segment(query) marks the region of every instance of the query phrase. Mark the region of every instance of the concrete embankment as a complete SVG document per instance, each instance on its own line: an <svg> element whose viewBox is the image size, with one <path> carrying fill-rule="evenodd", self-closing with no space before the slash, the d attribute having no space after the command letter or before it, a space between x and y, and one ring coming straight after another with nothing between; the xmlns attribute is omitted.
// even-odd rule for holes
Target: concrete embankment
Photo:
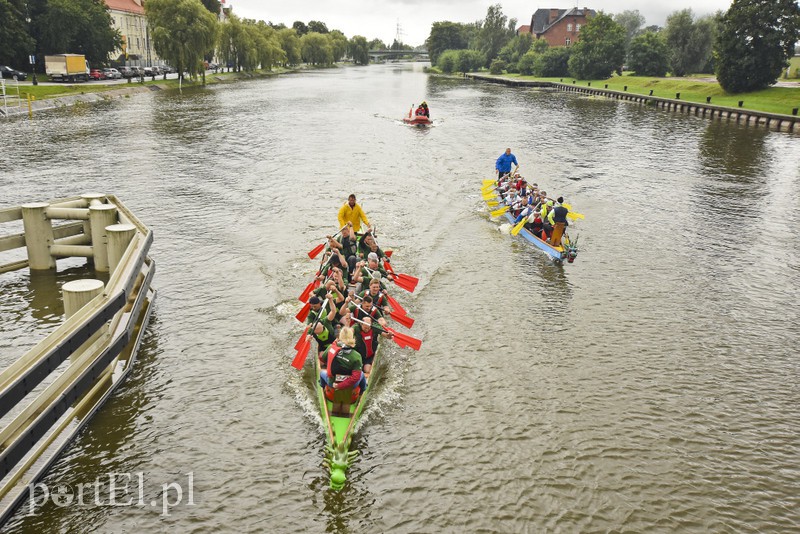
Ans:
<svg viewBox="0 0 800 534"><path fill-rule="evenodd" d="M122 98L134 94L147 92L162 89L156 85L135 85L137 86L127 87L100 92L89 92L36 100L30 102L32 112L36 112L55 109L72 106L81 103L91 103L110 100L116 98ZM6 116L10 117L28 114L29 110L27 100L22 100L19 104L15 103L6 107L0 106L0 116Z"/></svg>
<svg viewBox="0 0 800 534"><path fill-rule="evenodd" d="M630 93L626 91L617 91L604 88L596 88L556 82L529 80L512 79L494 76L466 73L465 77L476 80L516 87L549 88L561 91L578 93L586 95L598 96L641 103L669 111L679 112L732 122L765 127L771 129L789 132L800 132L800 117L793 115L788 115L714 105L660 97Z"/></svg>

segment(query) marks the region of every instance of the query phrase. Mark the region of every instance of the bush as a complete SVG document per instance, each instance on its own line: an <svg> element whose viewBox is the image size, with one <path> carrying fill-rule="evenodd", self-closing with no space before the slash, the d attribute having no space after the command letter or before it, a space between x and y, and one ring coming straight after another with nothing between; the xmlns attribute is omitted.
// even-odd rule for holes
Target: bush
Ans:
<svg viewBox="0 0 800 534"><path fill-rule="evenodd" d="M458 57L458 51L454 50L447 50L440 54L437 62L437 66L445 73L450 73L454 72L456 68L456 64Z"/></svg>
<svg viewBox="0 0 800 534"><path fill-rule="evenodd" d="M503 73L503 71L507 66L506 62L501 59L495 59L491 64L490 69L490 73L494 75L499 75Z"/></svg>
<svg viewBox="0 0 800 534"><path fill-rule="evenodd" d="M517 67L520 73L524 75L532 75L534 71L534 67L536 59L538 55L535 51L531 50L522 56L518 62Z"/></svg>
<svg viewBox="0 0 800 534"><path fill-rule="evenodd" d="M476 50L458 50L458 57L456 63L456 70L460 72L466 72L479 71L486 63L486 59L484 54Z"/></svg>
<svg viewBox="0 0 800 534"><path fill-rule="evenodd" d="M571 49L567 47L555 47L548 50L544 53L537 56L534 63L533 71L536 76L545 77L565 77L569 76L568 62L570 57Z"/></svg>

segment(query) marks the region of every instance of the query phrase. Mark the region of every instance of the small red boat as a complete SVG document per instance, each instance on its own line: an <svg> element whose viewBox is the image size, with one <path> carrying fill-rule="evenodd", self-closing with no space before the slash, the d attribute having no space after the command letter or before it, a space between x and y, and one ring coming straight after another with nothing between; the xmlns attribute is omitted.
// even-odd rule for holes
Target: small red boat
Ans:
<svg viewBox="0 0 800 534"><path fill-rule="evenodd" d="M432 124L432 122L429 117L422 115L416 116L403 117L403 122L407 124L419 126L428 126Z"/></svg>

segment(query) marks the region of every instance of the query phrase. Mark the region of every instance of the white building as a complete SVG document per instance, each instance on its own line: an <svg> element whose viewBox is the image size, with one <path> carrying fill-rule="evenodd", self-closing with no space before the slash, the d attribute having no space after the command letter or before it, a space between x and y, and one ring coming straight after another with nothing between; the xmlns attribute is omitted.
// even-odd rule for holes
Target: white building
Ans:
<svg viewBox="0 0 800 534"><path fill-rule="evenodd" d="M144 0L105 0L111 14L113 27L121 32L123 43L123 49L115 51L113 59L125 65L134 65L145 66L160 65L161 63L152 46L143 5Z"/></svg>

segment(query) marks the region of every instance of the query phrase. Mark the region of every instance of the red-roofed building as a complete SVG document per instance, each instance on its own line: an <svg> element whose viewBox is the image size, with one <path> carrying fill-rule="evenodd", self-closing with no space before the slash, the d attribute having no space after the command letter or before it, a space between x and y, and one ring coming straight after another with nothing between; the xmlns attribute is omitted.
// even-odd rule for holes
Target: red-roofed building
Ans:
<svg viewBox="0 0 800 534"><path fill-rule="evenodd" d="M596 15L595 11L588 8L582 8L563 9L552 8L548 9L539 9L533 14L530 26L523 26L518 33L524 28L529 28L529 32L537 39L545 39L550 46L569 46L578 40L581 27L592 17Z"/></svg>
<svg viewBox="0 0 800 534"><path fill-rule="evenodd" d="M516 34L518 35L526 33L531 33L531 26L527 25L523 25L517 29Z"/></svg>
<svg viewBox="0 0 800 534"><path fill-rule="evenodd" d="M143 5L143 0L104 0L109 8L114 28L120 31L123 41L123 49L114 54L116 60L125 65L151 66L162 64L152 46Z"/></svg>

